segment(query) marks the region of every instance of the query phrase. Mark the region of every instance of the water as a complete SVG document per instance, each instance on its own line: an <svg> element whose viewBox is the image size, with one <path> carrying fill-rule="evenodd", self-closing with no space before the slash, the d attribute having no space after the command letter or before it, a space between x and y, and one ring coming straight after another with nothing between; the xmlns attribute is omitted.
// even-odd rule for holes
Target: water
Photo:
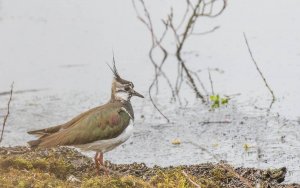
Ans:
<svg viewBox="0 0 300 188"><path fill-rule="evenodd" d="M220 68L224 73L212 72L215 92L223 95L240 94L232 99L227 108L210 111L194 99L189 87L183 87L182 96L189 102L186 108L168 102L169 92L162 82L157 100L161 109L171 119L171 123L166 123L153 108L146 93L153 77L153 69L147 55L150 45L149 33L137 19L131 1L116 0L107 2L74 0L43 1L29 0L25 2L14 0L1 0L0 6L0 92L9 91L11 81L15 82L13 100L11 104L11 111L4 134L4 139L1 145L24 145L33 137L24 133L29 130L46 127L62 123L88 109L106 102L110 95L111 73L105 63L111 62L113 50L116 57L117 65L121 76L134 82L136 90L144 94L146 99L132 98L136 119L136 125L133 137L123 145L106 155L106 159L119 163L144 162L148 165L168 165L191 164L211 161L226 160L233 165L263 168L269 168L286 166L289 170L286 182L300 182L300 150L299 137L300 131L299 119L300 109L297 105L300 99L298 83L300 79L300 46L299 39L300 27L297 19L300 15L297 9L300 3L296 0L284 1L272 1L244 0L236 2L229 2L229 6L222 16L214 20L200 20L196 29L204 31L218 24L221 28L209 35L193 37L187 44L185 50L185 57L189 67L202 70L200 76L208 89L209 87L207 68ZM169 9L170 2L174 5L174 12L183 13L182 1L147 1L156 26L160 24L160 19ZM250 46L261 69L278 99L273 105L270 114L265 110L269 105L271 98L251 60L244 42L242 31L247 34ZM5 114L8 95L0 95L0 118ZM174 59L170 58L167 66L169 76L175 76L176 68ZM229 121L230 123L205 124L204 121ZM170 144L174 138L178 138L183 142L179 145ZM246 152L245 143L250 147ZM29 91L19 93L16 91Z"/></svg>

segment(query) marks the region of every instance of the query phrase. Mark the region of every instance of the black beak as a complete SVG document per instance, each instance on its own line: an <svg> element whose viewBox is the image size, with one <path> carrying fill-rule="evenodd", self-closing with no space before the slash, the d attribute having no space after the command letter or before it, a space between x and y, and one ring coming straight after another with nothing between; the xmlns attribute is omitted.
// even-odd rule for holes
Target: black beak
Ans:
<svg viewBox="0 0 300 188"><path fill-rule="evenodd" d="M144 96L132 89L131 92L133 96L135 96L139 97L144 98Z"/></svg>

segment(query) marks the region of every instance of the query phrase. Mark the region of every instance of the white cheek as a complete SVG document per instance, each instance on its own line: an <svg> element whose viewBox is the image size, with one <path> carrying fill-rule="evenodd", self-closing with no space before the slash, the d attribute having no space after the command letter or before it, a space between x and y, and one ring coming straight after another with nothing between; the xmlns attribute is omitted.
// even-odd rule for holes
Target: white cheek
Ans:
<svg viewBox="0 0 300 188"><path fill-rule="evenodd" d="M118 87L117 89L116 87L116 92L120 92L124 91L124 88L122 87Z"/></svg>
<svg viewBox="0 0 300 188"><path fill-rule="evenodd" d="M124 100L128 100L129 96L129 94L125 92L117 92L115 96L116 96L116 98Z"/></svg>

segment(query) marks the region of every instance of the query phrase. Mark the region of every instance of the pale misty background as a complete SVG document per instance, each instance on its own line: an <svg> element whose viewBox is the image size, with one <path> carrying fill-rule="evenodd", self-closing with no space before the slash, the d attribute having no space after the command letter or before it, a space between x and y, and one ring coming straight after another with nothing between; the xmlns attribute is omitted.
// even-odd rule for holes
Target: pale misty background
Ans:
<svg viewBox="0 0 300 188"><path fill-rule="evenodd" d="M134 82L136 90L146 95L145 101L135 97L132 101L136 116L136 127L133 138L107 155L107 159L117 163L145 162L149 166L156 164L163 166L207 162L215 162L212 157L187 142L191 141L200 145L224 160L238 166L248 166L262 168L288 166L287 182L300 182L300 146L299 139L300 129L299 120L300 109L297 104L300 100L300 37L299 10L300 4L299 0L249 0L229 1L228 6L222 15L212 20L199 20L196 30L205 31L215 26L221 27L211 34L195 37L186 44L185 51L192 51L196 53L185 56L189 65L197 69L220 68L224 74L212 73L216 93L231 95L238 94L230 103L229 107L212 112L203 109L188 87L184 89L184 97L190 104L184 109L169 103L169 95L167 87L162 84L160 92L156 98L163 111L172 119L172 123L167 124L154 109L149 100L148 89L154 75L153 68L148 57L148 52L151 42L150 34L137 18L131 1L117 0L108 1L58 0L0 0L0 93L9 91L10 85L14 80L14 94L9 117L1 146L25 145L33 137L26 134L28 130L45 127L65 122L74 116L90 108L104 103L109 99L112 75L106 63L111 63L114 52L118 69L123 77ZM179 0L158 0L146 2L159 30L160 19L168 13L171 4L179 15L184 12L184 3ZM258 109L267 107L271 98L251 60L244 41L243 32L246 33L254 56L277 98L271 110L272 115L266 118L264 111ZM198 125L198 122L208 117L215 119L234 119L233 125ZM0 118L4 117L8 96L4 95L0 97ZM184 142L179 146L170 145L171 140L178 137ZM245 143L252 145L250 154L242 150ZM169 61L168 68L171 75L177 70ZM263 159L257 159L258 148L263 151ZM200 75L208 85L207 72ZM244 126L238 123L246 120ZM30 92L16 93L29 90Z"/></svg>

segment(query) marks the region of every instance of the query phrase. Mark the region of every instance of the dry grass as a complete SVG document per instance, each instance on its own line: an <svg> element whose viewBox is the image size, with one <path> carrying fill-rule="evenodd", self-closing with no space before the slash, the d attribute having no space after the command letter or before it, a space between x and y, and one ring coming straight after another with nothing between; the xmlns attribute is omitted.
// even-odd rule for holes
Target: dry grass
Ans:
<svg viewBox="0 0 300 188"><path fill-rule="evenodd" d="M225 169L223 164L211 164L211 163L187 166L183 166L162 168L157 166L150 168L143 164L120 164L118 165L107 162L106 165L110 170L118 172L119 176L115 175L105 176L106 175L96 176L95 167L93 161L75 150L67 148L46 149L38 149L34 151L24 147L14 147L12 148L0 148L0 183L1 187L129 187L137 188L160 187L166 188L176 187L180 188L191 187L211 188L220 187L243 187L256 186L257 182L263 187L288 187L288 185L282 185L276 182L283 179L286 171L282 169L271 171L266 171L254 169L241 168L235 169L227 164ZM289 185L289 187L299 187L299 185ZM248 185L244 183L247 181Z"/></svg>

